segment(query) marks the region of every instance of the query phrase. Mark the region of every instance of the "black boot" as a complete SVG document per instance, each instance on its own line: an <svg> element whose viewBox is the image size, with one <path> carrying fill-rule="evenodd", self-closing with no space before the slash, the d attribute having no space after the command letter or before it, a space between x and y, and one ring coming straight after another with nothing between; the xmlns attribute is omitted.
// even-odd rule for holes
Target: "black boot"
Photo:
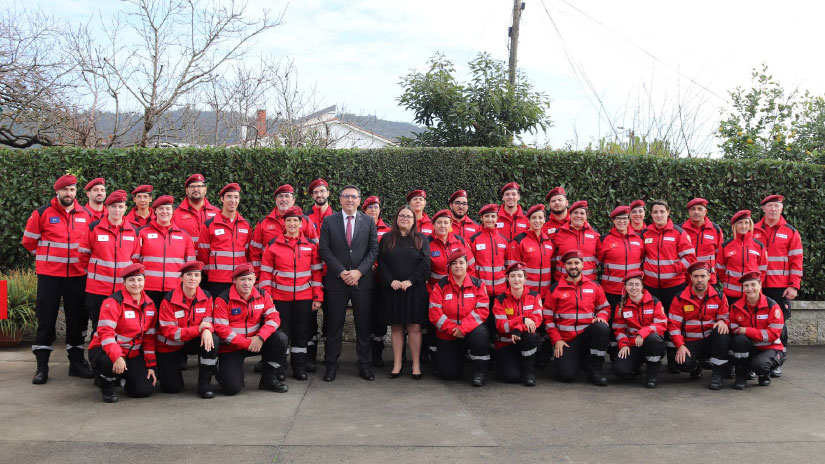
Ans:
<svg viewBox="0 0 825 464"><path fill-rule="evenodd" d="M384 344L383 339L379 340L373 339L372 344L372 366L377 367L383 367L384 363L382 358L382 354L384 349Z"/></svg>
<svg viewBox="0 0 825 464"><path fill-rule="evenodd" d="M603 373L602 368L604 360L603 356L600 357L591 355L589 360L589 364L588 381L594 385L599 386L606 386L608 382L606 378Z"/></svg>
<svg viewBox="0 0 825 464"><path fill-rule="evenodd" d="M179 357L179 370L184 371L188 369L188 355L184 353Z"/></svg>
<svg viewBox="0 0 825 464"><path fill-rule="evenodd" d="M262 360L255 364L253 371L255 373L261 373L263 370L263 362Z"/></svg>
<svg viewBox="0 0 825 464"><path fill-rule="evenodd" d="M474 374L472 380L472 385L475 387L481 387L485 385L486 379L486 375L488 368L489 364L489 360L473 360L474 370Z"/></svg>
<svg viewBox="0 0 825 464"><path fill-rule="evenodd" d="M711 390L718 390L722 389L723 385L723 373L726 369L726 366L718 366L714 365L712 368L711 378L709 382L708 388Z"/></svg>
<svg viewBox="0 0 825 464"><path fill-rule="evenodd" d="M261 379L259 383L259 389L263 390L267 390L279 393L286 393L288 390L288 386L277 378L277 370L282 369L282 367L276 368L268 362L263 362Z"/></svg>
<svg viewBox="0 0 825 464"><path fill-rule="evenodd" d="M118 403L118 396L115 392L115 380L112 380L101 377L101 387L102 399L104 403Z"/></svg>
<svg viewBox="0 0 825 464"><path fill-rule="evenodd" d="M761 386L770 386L771 384L771 379L770 375L765 375L763 376L759 376L758 379L758 384Z"/></svg>
<svg viewBox="0 0 825 464"><path fill-rule="evenodd" d="M733 388L739 390L744 390L746 386L746 383L748 379L748 370L746 366L735 366L735 379L733 384Z"/></svg>
<svg viewBox="0 0 825 464"><path fill-rule="evenodd" d="M198 383L198 393L202 399L210 399L215 397L211 384L211 380L215 370L215 366L210 366L199 364Z"/></svg>
<svg viewBox="0 0 825 464"><path fill-rule="evenodd" d="M277 380L282 382L285 381L286 375L286 367L284 366L280 366L276 371L276 376Z"/></svg>
<svg viewBox="0 0 825 464"><path fill-rule="evenodd" d="M658 377L660 369L660 362L647 362L646 379L646 388L656 388L658 384Z"/></svg>
<svg viewBox="0 0 825 464"><path fill-rule="evenodd" d="M307 357L305 353L299 353L293 352L290 359L293 376L296 380L304 381L308 379L306 372L306 359Z"/></svg>
<svg viewBox="0 0 825 464"><path fill-rule="evenodd" d="M691 372L690 373L690 379L693 380L697 380L701 379L703 375L702 370L701 362L699 362L698 364L697 362L697 367Z"/></svg>
<svg viewBox="0 0 825 464"><path fill-rule="evenodd" d="M307 372L312 373L316 372L317 368L316 362L317 352L317 344L307 345L307 360L305 370Z"/></svg>
<svg viewBox="0 0 825 464"><path fill-rule="evenodd" d="M526 356L521 356L522 379L522 383L526 386L531 387L536 386L536 381L534 365L535 367L535 355L524 357Z"/></svg>
<svg viewBox="0 0 825 464"><path fill-rule="evenodd" d="M676 350L673 348L667 348L667 369L670 374L680 374L681 372L677 365L675 358L676 354Z"/></svg>
<svg viewBox="0 0 825 464"><path fill-rule="evenodd" d="M729 379L734 379L735 377L734 370L735 370L734 366L732 362L728 362L725 366L724 374L724 378Z"/></svg>
<svg viewBox="0 0 825 464"><path fill-rule="evenodd" d="M33 351L37 361L37 367L36 372L32 380L32 383L37 385L46 383L48 379L48 374L49 370L48 365L48 361L50 356L51 350L40 349L42 350Z"/></svg>
<svg viewBox="0 0 825 464"><path fill-rule="evenodd" d="M79 348L75 348L68 350L67 354L69 361L69 370L68 375L71 376L87 379L95 378L88 362L84 359L83 350Z"/></svg>

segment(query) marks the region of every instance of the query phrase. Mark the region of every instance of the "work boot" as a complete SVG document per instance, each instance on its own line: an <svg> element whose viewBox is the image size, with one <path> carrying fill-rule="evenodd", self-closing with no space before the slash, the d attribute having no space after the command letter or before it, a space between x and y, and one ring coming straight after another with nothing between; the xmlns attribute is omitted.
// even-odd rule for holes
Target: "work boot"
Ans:
<svg viewBox="0 0 825 464"><path fill-rule="evenodd" d="M703 376L701 363L697 363L697 367L692 371L690 373L690 379L693 380L698 380L702 378Z"/></svg>
<svg viewBox="0 0 825 464"><path fill-rule="evenodd" d="M307 355L304 353L293 352L290 359L293 376L296 380L304 381L308 379L306 372L306 361Z"/></svg>
<svg viewBox="0 0 825 464"><path fill-rule="evenodd" d="M522 356L521 360L522 376L522 382L524 386L532 387L536 385L535 368L534 370L535 360L535 354L530 356Z"/></svg>
<svg viewBox="0 0 825 464"><path fill-rule="evenodd" d="M748 372L747 367L735 366L735 379L733 384L733 388L739 390L744 390L748 379Z"/></svg>
<svg viewBox="0 0 825 464"><path fill-rule="evenodd" d="M372 342L372 366L377 367L383 367L384 363L382 358L382 354L384 349L384 344L383 339L379 340L374 339Z"/></svg>
<svg viewBox="0 0 825 464"><path fill-rule="evenodd" d="M758 379L758 384L761 386L770 386L771 384L771 379L770 375L766 375L764 376L759 376Z"/></svg>
<svg viewBox="0 0 825 464"><path fill-rule="evenodd" d="M104 403L118 403L118 395L114 392L115 385L115 381L104 378L101 377L101 387L102 399Z"/></svg>
<svg viewBox="0 0 825 464"><path fill-rule="evenodd" d="M777 366L777 367L771 370L770 373L770 377L778 378L782 376L782 373L781 366Z"/></svg>
<svg viewBox="0 0 825 464"><path fill-rule="evenodd" d="M48 365L48 361L50 356L51 350L44 350L42 349L34 351L35 356L37 361L37 367L36 372L32 380L32 383L37 385L46 383L48 379L48 374L49 370Z"/></svg>
<svg viewBox="0 0 825 464"><path fill-rule="evenodd" d="M68 350L67 355L69 362L69 371L67 375L87 379L92 379L94 376L89 364L84 358L82 349L75 348Z"/></svg>
<svg viewBox="0 0 825 464"><path fill-rule="evenodd" d="M726 369L726 366L713 366L712 369L711 378L707 387L711 390L718 390L722 389L723 385L723 373Z"/></svg>
<svg viewBox="0 0 825 464"><path fill-rule="evenodd" d="M608 382L606 378L603 373L602 368L604 360L603 356L595 356L591 355L589 361L588 378L587 376L588 381L594 385L599 386L606 386Z"/></svg>
<svg viewBox="0 0 825 464"><path fill-rule="evenodd" d="M656 388L658 384L658 376L660 369L660 362L647 362L646 379L646 388Z"/></svg>
<svg viewBox="0 0 825 464"><path fill-rule="evenodd" d="M279 393L286 393L288 390L288 386L277 378L277 371L283 368L281 367L277 368L271 365L275 363L263 362L261 379L259 383L259 389L263 390L267 390Z"/></svg>
<svg viewBox="0 0 825 464"><path fill-rule="evenodd" d="M305 368L306 372L312 373L316 372L317 368L316 364L317 350L317 344L307 345L307 360Z"/></svg>
<svg viewBox="0 0 825 464"><path fill-rule="evenodd" d="M486 379L486 375L488 368L489 364L489 360L473 360L474 370L474 374L472 380L472 385L475 387L480 387L485 385Z"/></svg>
<svg viewBox="0 0 825 464"><path fill-rule="evenodd" d="M201 365L199 365L198 382L198 393L202 399L210 399L215 397L211 384L211 380L215 370L214 366Z"/></svg>
<svg viewBox="0 0 825 464"><path fill-rule="evenodd" d="M732 362L729 362L725 365L724 376L727 379L734 379L735 376L734 371L734 366Z"/></svg>

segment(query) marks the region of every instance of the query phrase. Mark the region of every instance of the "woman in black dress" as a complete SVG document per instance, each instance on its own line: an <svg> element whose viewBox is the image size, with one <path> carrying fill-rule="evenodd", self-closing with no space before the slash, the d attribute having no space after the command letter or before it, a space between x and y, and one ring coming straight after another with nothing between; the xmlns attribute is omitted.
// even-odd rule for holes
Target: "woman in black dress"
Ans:
<svg viewBox="0 0 825 464"><path fill-rule="evenodd" d="M404 345L404 330L406 327L412 362L412 377L417 380L421 378L420 356L421 344L421 324L426 323L428 316L428 296L426 283L430 275L430 262L429 241L417 230L414 212L407 206L403 206L397 213L391 231L381 239L378 260L378 270L383 285L387 287L384 305L387 312L387 321L391 326L393 353L393 368L389 378L396 378L401 374Z"/></svg>

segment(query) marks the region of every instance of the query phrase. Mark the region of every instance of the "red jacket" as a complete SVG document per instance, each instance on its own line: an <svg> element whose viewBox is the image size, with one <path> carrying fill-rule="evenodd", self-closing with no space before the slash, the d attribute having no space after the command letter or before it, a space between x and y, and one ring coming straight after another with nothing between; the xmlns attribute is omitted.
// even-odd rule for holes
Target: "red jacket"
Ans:
<svg viewBox="0 0 825 464"><path fill-rule="evenodd" d="M470 243L476 262L476 274L486 285L488 293L494 296L506 292L506 278L504 274L505 269L507 241L504 237L499 234L497 229L482 228L480 232L471 237Z"/></svg>
<svg viewBox="0 0 825 464"><path fill-rule="evenodd" d="M89 227L89 232L83 238L79 247L81 265L87 269L86 292L99 295L110 295L122 289L123 279L117 275L119 269L127 267L139 258L139 245L138 232L124 219L119 227L111 225L107 217L92 223Z"/></svg>
<svg viewBox="0 0 825 464"><path fill-rule="evenodd" d="M434 227L432 222L428 215L424 212L422 212L422 217L420 220L416 221L416 225L419 231L423 234L429 236L434 232Z"/></svg>
<svg viewBox="0 0 825 464"><path fill-rule="evenodd" d="M214 217L220 213L221 209L211 204L204 197L200 210L195 210L189 203L188 198L184 198L174 212L172 220L177 226L189 234L196 245L200 235L200 230L206 220Z"/></svg>
<svg viewBox="0 0 825 464"><path fill-rule="evenodd" d="M296 239L287 239L283 234L272 240L264 251L261 268L259 287L267 291L275 301L295 301L304 300L323 301L322 275L323 267L318 252L317 245L308 241L305 237L300 236Z"/></svg>
<svg viewBox="0 0 825 464"><path fill-rule="evenodd" d="M196 288L196 293L192 299L187 299L180 285L165 295L160 305L158 321L157 351L165 353L177 351L181 349L185 343L200 337L201 333L199 327L202 321L213 323L213 300L211 296L200 288Z"/></svg>
<svg viewBox="0 0 825 464"><path fill-rule="evenodd" d="M681 227L674 225L669 218L667 224L660 230L653 223L638 234L643 238L645 254L645 261L643 266L645 286L656 288L669 288L685 283L685 272L688 266L696 261L695 250L686 232Z"/></svg>
<svg viewBox="0 0 825 464"><path fill-rule="evenodd" d="M452 230L451 232L462 237L468 242L473 235L481 230L481 226L475 222L467 215L466 215L459 220L452 218Z"/></svg>
<svg viewBox="0 0 825 464"><path fill-rule="evenodd" d="M621 295L624 290L623 279L630 271L636 271L641 268L644 254L643 239L637 234L628 230L628 233L624 235L618 232L614 226L609 233L601 235L597 244L596 257L602 264L603 271L601 277L601 284L605 292L616 295Z"/></svg>
<svg viewBox="0 0 825 464"><path fill-rule="evenodd" d="M138 261L145 265L145 290L167 292L178 286L178 279L180 275L180 268L187 262L195 260L196 252L191 239L188 235L173 223L166 227L160 226L154 219L149 225L138 230L139 242Z"/></svg>
<svg viewBox="0 0 825 464"><path fill-rule="evenodd" d="M256 224L249 245L249 260L255 269L258 276L260 276L261 261L264 249L277 236L283 235L284 231L284 221L276 207L270 214ZM310 242L318 244L320 228L316 229L305 215L301 220L300 233Z"/></svg>
<svg viewBox="0 0 825 464"><path fill-rule="evenodd" d="M566 280L558 282L549 292L544 305L543 314L544 323L552 344L561 340L568 342L574 339L588 327L597 316L606 321L609 317L610 306L601 287L595 281L582 278L577 284Z"/></svg>
<svg viewBox="0 0 825 464"><path fill-rule="evenodd" d="M270 296L263 290L254 287L248 300L244 300L233 285L230 289L215 298L213 321L215 332L221 340L219 353L233 352L241 350L245 350L249 347L252 337L258 335L265 341L280 327L280 317Z"/></svg>
<svg viewBox="0 0 825 464"><path fill-rule="evenodd" d="M232 281L232 273L237 265L247 262L247 255L252 235L249 224L240 214L236 214L235 220L231 222L222 213L204 223L198 243L198 260L205 263L204 270L208 271L208 282L222 282L227 283Z"/></svg>
<svg viewBox="0 0 825 464"><path fill-rule="evenodd" d="M667 327L668 320L660 301L652 296L648 291L644 290L642 298L638 304L628 298L621 304L617 305L612 326L619 348L635 346L635 337L640 335L643 339L652 333L656 333L664 338Z"/></svg>
<svg viewBox="0 0 825 464"><path fill-rule="evenodd" d="M507 293L499 295L494 299L493 310L497 332L495 339L495 348L499 349L508 346L513 343L512 339L513 331L526 332L525 319L532 319L538 329L542 322L542 300L537 292L525 288L520 299L515 298L508 289Z"/></svg>
<svg viewBox="0 0 825 464"><path fill-rule="evenodd" d="M383 219L379 218L377 224L376 222L377 236L380 243L381 238L385 235L385 234L390 232L391 228L384 223Z"/></svg>
<svg viewBox="0 0 825 464"><path fill-rule="evenodd" d="M525 285L528 290L539 292L542 298L545 298L552 281L552 258L554 254L554 246L552 241L546 233L541 231L538 237L533 231L526 231L516 236L508 245L506 252L506 266L518 261L524 262L526 266L525 273Z"/></svg>
<svg viewBox="0 0 825 464"><path fill-rule="evenodd" d="M706 217L703 225L698 228L694 227L690 220L685 222L682 227L688 235L695 249L696 260L702 262L708 262L711 267L710 285L715 285L718 280L716 272L716 258L724 240L722 230L720 226L712 222Z"/></svg>
<svg viewBox="0 0 825 464"><path fill-rule="evenodd" d="M542 229L546 233L551 236L560 228L566 224L569 224L570 220L570 216L568 211L565 218L561 221L559 221L551 214L550 214Z"/></svg>
<svg viewBox="0 0 825 464"><path fill-rule="evenodd" d="M518 205L515 214L511 216L505 209L503 203L499 208L496 226L498 231L508 242L521 233L529 230L529 220L524 214L520 205Z"/></svg>
<svg viewBox="0 0 825 464"><path fill-rule="evenodd" d="M73 207L67 212L60 203L58 197L54 197L50 204L33 211L27 222L21 243L27 250L35 255L37 274L58 277L76 277L85 275L86 270L80 261L79 246L88 232L91 221L87 212L75 201Z"/></svg>
<svg viewBox="0 0 825 464"><path fill-rule="evenodd" d="M674 298L671 304L668 317L668 329L671 341L677 348L685 344L685 341L694 341L701 340L709 336L716 322L723 321L728 325L729 319L727 300L709 285L705 296L701 301L694 293L690 285Z"/></svg>
<svg viewBox="0 0 825 464"><path fill-rule="evenodd" d="M784 318L783 313L778 304L772 299L762 294L756 306L749 305L745 296L732 305L730 315L730 322L731 330L735 331L742 326L746 328L745 336L752 340L757 350L784 350L780 337L784 324Z"/></svg>
<svg viewBox="0 0 825 464"><path fill-rule="evenodd" d="M448 255L453 251L461 249L465 251L468 267L467 273L470 275L476 275L475 264L475 259L471 247L462 237L452 233L448 233L447 240L447 244L433 235L428 236L431 259L430 264L431 276L428 282L429 288L432 288L438 281L447 276L448 272L446 263Z"/></svg>
<svg viewBox="0 0 825 464"><path fill-rule="evenodd" d="M452 275L441 279L433 288L430 294L429 313L429 319L437 329L436 336L443 340L455 340L452 334L454 328L458 327L466 335L484 322L489 314L489 299L485 285L481 280L467 274L461 287L454 282Z"/></svg>
<svg viewBox="0 0 825 464"><path fill-rule="evenodd" d="M156 364L155 346L156 342L156 310L153 301L143 292L139 301L135 301L124 289L113 294L102 303L97 329L88 347L89 350L101 346L113 364L119 357L134 358L143 353L146 368L153 368Z"/></svg>
<svg viewBox="0 0 825 464"><path fill-rule="evenodd" d="M784 217L780 217L778 223L772 227L768 227L765 223L764 218L754 225L754 238L765 244L767 248L768 264L766 283L767 288L783 288L792 287L799 290L803 273L803 249L800 234L796 229L785 221Z"/></svg>
<svg viewBox="0 0 825 464"><path fill-rule="evenodd" d="M581 230L573 229L570 223L566 224L560 228L550 236L553 241L555 248L554 267L554 280L561 281L566 279L567 272L560 258L568 251L576 249L581 251L584 257L583 261L582 275L585 279L594 280L598 277L596 273L598 261L596 255L598 242L600 237L597 231L590 226L586 221Z"/></svg>
<svg viewBox="0 0 825 464"><path fill-rule="evenodd" d="M309 222L313 227L316 237L320 237L320 230L324 217L334 214L333 208L330 206L327 208L325 213L322 213L320 207L314 204L313 204L310 210L304 211L304 214L307 218Z"/></svg>
<svg viewBox="0 0 825 464"><path fill-rule="evenodd" d="M100 211L96 211L91 208L88 202L83 208L90 216L92 222L98 221L108 216L108 208L104 205Z"/></svg>
<svg viewBox="0 0 825 464"><path fill-rule="evenodd" d="M124 219L131 224L135 229L139 229L146 226L151 222L157 218L153 209L149 209L150 213L148 217L144 218L139 217L136 213L138 208L134 208L130 211L124 217Z"/></svg>
<svg viewBox="0 0 825 464"><path fill-rule="evenodd" d="M768 260L765 247L760 241L753 239L752 232L743 235L739 235L723 243L719 250L716 260L716 266L723 289L725 295L736 299L743 295L739 278L747 272L760 271L762 275L762 284L765 285L765 273L768 268Z"/></svg>

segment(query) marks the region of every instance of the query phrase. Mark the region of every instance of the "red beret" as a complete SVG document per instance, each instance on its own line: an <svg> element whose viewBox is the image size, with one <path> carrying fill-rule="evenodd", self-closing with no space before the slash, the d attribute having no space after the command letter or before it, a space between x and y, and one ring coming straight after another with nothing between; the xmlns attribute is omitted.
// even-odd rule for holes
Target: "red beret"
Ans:
<svg viewBox="0 0 825 464"><path fill-rule="evenodd" d="M362 211L366 211L367 207L373 204L378 204L380 207L380 198L377 196L368 196L364 201L362 205Z"/></svg>
<svg viewBox="0 0 825 464"><path fill-rule="evenodd" d="M124 279L136 275L143 275L145 271L145 266L140 263L133 263L128 266L120 271L120 277Z"/></svg>
<svg viewBox="0 0 825 464"><path fill-rule="evenodd" d="M577 209L582 208L587 209L588 207L588 202L585 200L581 200L574 202L569 208L569 212L571 212Z"/></svg>
<svg viewBox="0 0 825 464"><path fill-rule="evenodd" d="M751 218L752 214L750 210L742 210L738 211L733 215L731 219L731 223L732 225L739 221L740 220L746 218Z"/></svg>
<svg viewBox="0 0 825 464"><path fill-rule="evenodd" d="M303 217L303 213L302 209L296 206L294 206L285 210L283 214L282 213L282 218L292 217L296 217L300 218Z"/></svg>
<svg viewBox="0 0 825 464"><path fill-rule="evenodd" d="M182 265L179 272L183 275L188 272L198 271L202 271L204 266L203 262L197 261L190 261Z"/></svg>
<svg viewBox="0 0 825 464"><path fill-rule="evenodd" d="M120 189L113 192L105 199L104 203L107 207L114 203L125 202L127 201L127 194L124 190Z"/></svg>
<svg viewBox="0 0 825 464"><path fill-rule="evenodd" d="M89 190L93 187L97 185L105 185L105 179L101 177L100 177L93 179L86 184L84 188L84 190L88 191Z"/></svg>
<svg viewBox="0 0 825 464"><path fill-rule="evenodd" d="M517 261L509 265L505 271L505 275L509 275L511 272L516 271L524 271L526 270L526 266L525 262Z"/></svg>
<svg viewBox="0 0 825 464"><path fill-rule="evenodd" d="M237 183L230 183L226 185L219 191L219 197L221 197L227 192L241 192L241 188L239 184Z"/></svg>
<svg viewBox="0 0 825 464"><path fill-rule="evenodd" d="M408 193L406 197L406 201L409 203L414 197L422 197L426 199L427 195L425 191L422 189L417 189Z"/></svg>
<svg viewBox="0 0 825 464"><path fill-rule="evenodd" d="M555 187L549 191L545 198L545 199L548 203L552 197L559 195L561 195L566 197L566 192L564 188L562 187Z"/></svg>
<svg viewBox="0 0 825 464"><path fill-rule="evenodd" d="M762 281L761 271L750 271L750 272L744 273L739 279L739 283L743 283L747 281L754 280Z"/></svg>
<svg viewBox="0 0 825 464"><path fill-rule="evenodd" d="M710 273L711 272L711 268L709 263L705 261L696 261L690 265L687 269L687 273L690 274L697 270L705 270Z"/></svg>
<svg viewBox="0 0 825 464"><path fill-rule="evenodd" d="M198 182L205 182L205 177L201 174L197 173L188 177L185 182L185 187L188 187L191 183Z"/></svg>
<svg viewBox="0 0 825 464"><path fill-rule="evenodd" d="M546 207L542 204L538 204L531 206L528 210L525 216L529 219L534 213L539 212L544 212Z"/></svg>
<svg viewBox="0 0 825 464"><path fill-rule="evenodd" d="M153 186L151 185L145 184L139 186L134 189L131 193L133 196L140 193L152 193L153 191Z"/></svg>
<svg viewBox="0 0 825 464"><path fill-rule="evenodd" d="M441 209L443 210L440 210L431 217L431 221L434 223L438 218L442 217L446 217L452 219L452 217L450 211L446 209Z"/></svg>
<svg viewBox="0 0 825 464"><path fill-rule="evenodd" d="M452 203L453 201L459 197L468 197L468 193L464 190L458 190L452 194L449 198L448 203Z"/></svg>
<svg viewBox="0 0 825 464"><path fill-rule="evenodd" d="M284 184L277 188L274 192L274 195L276 198L279 194L284 193L289 193L294 195L294 188L289 184Z"/></svg>
<svg viewBox="0 0 825 464"><path fill-rule="evenodd" d="M154 201L151 208L155 209L161 206L168 205L172 205L174 204L174 200L173 196L169 195L163 195L154 200Z"/></svg>
<svg viewBox="0 0 825 464"><path fill-rule="evenodd" d="M308 189L310 194L318 187L322 186L324 187L328 187L328 182L323 179L319 178L311 182Z"/></svg>
<svg viewBox="0 0 825 464"><path fill-rule="evenodd" d="M479 210L479 216L483 216L484 214L491 213L497 213L498 211L499 206L495 204L488 204L484 206Z"/></svg>
<svg viewBox="0 0 825 464"><path fill-rule="evenodd" d="M623 279L622 280L623 284L630 280L636 278L642 280L644 276L644 272L640 271L636 270L638 271L632 271L625 275Z"/></svg>
<svg viewBox="0 0 825 464"><path fill-rule="evenodd" d="M644 201L642 200L635 200L630 203L629 207L631 210L639 207L643 207L646 205Z"/></svg>
<svg viewBox="0 0 825 464"><path fill-rule="evenodd" d="M514 182L511 182L506 184L502 187L501 188L499 192L499 198L502 198L505 192L509 190L513 190L520 191L520 187L518 183Z"/></svg>
<svg viewBox="0 0 825 464"><path fill-rule="evenodd" d="M466 257L466 252L464 248L462 247L455 250L449 252L447 256L447 263L446 263L448 267L456 260L462 257Z"/></svg>
<svg viewBox="0 0 825 464"><path fill-rule="evenodd" d="M232 276L233 279L242 276L250 274L254 274L254 269L251 263L243 263L236 266L233 271Z"/></svg>
<svg viewBox="0 0 825 464"><path fill-rule="evenodd" d="M561 259L562 263L566 263L569 259L576 258L577 258L583 261L583 255L581 251L577 249L573 249L568 251L562 255Z"/></svg>
<svg viewBox="0 0 825 464"><path fill-rule="evenodd" d="M689 209L696 205L707 206L708 202L706 199L702 198L695 198L691 200L686 204L686 208Z"/></svg>
<svg viewBox="0 0 825 464"><path fill-rule="evenodd" d="M57 179L54 185L54 190L57 191L66 187L77 184L77 180L75 176L71 175L64 175Z"/></svg>
<svg viewBox="0 0 825 464"><path fill-rule="evenodd" d="M784 201L784 197L781 195L770 195L766 197L761 201L760 205L764 205L767 203L773 202L777 202L781 203Z"/></svg>
<svg viewBox="0 0 825 464"><path fill-rule="evenodd" d="M610 218L612 219L620 215L629 215L631 208L627 206L621 205L617 207L610 213Z"/></svg>

